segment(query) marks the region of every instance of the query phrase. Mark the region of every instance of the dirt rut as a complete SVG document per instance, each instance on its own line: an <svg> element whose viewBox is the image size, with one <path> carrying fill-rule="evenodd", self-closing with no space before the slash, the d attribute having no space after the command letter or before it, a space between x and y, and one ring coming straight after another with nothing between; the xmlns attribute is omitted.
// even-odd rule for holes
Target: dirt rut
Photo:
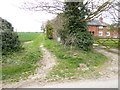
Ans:
<svg viewBox="0 0 120 90"><path fill-rule="evenodd" d="M35 85L41 86L43 83L40 82L44 82L46 77L52 69L56 64L56 57L50 53L47 49L43 47L43 44L42 46L41 44L40 49L43 54L43 60L41 60L36 64L40 67L36 69L36 73L34 75L30 75L27 80L21 80L18 82L16 82L8 84L1 86L4 88L25 88Z"/></svg>

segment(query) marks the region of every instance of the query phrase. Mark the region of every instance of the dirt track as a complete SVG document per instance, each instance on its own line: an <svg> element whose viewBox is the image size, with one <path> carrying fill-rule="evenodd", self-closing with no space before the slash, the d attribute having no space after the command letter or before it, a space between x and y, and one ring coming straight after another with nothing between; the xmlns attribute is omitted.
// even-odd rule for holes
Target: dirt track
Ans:
<svg viewBox="0 0 120 90"><path fill-rule="evenodd" d="M21 88L28 87L32 85L33 86L37 84L40 85L44 84L40 82L44 82L44 80L45 78L52 69L52 66L53 68L55 64L56 66L56 60L55 56L54 56L47 50L41 45L40 48L41 52L42 50L43 56L43 60L41 60L36 64L40 66L40 67L36 69L36 74L29 76L27 80L22 80L18 82L7 84L6 84L1 87L6 88Z"/></svg>
<svg viewBox="0 0 120 90"><path fill-rule="evenodd" d="M90 80L86 80L74 81L70 82L54 83L50 83L42 87L43 88L118 88L118 55L113 53L111 53L101 49L94 49L97 51L105 55L109 58L109 61L107 62L103 65L102 66L100 69L101 78L100 76L100 78L95 80L96 79Z"/></svg>
<svg viewBox="0 0 120 90"><path fill-rule="evenodd" d="M107 56L110 60L103 65L100 69L100 73L102 77L99 77L101 78L94 80L96 79L90 80L85 80L64 82L53 82L49 83L44 80L47 75L50 71L55 64L56 66L56 60L55 56L54 56L47 50L42 46L41 45L41 50L43 53L43 60L42 60L36 64L41 65L43 65L35 71L38 72L34 75L31 75L28 80L24 80L16 83L6 84L8 85L3 85L4 89L5 87L8 88L117 88L118 86L118 55L116 54L111 53L101 49L95 49L99 52Z"/></svg>

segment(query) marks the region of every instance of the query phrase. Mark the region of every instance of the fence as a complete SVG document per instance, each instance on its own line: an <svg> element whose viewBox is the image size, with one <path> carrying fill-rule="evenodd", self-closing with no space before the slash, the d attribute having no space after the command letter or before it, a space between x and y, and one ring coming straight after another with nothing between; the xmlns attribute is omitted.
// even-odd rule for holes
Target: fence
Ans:
<svg viewBox="0 0 120 90"><path fill-rule="evenodd" d="M120 47L119 43L120 45L120 38L99 38L93 42L95 43L93 44L97 44L97 46L100 46L105 48L109 48L114 47L115 48L119 48Z"/></svg>

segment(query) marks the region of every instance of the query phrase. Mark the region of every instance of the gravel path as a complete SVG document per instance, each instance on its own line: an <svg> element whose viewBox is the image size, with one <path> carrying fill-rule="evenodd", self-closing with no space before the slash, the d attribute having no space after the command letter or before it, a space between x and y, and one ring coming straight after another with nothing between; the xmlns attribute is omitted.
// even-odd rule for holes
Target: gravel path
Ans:
<svg viewBox="0 0 120 90"><path fill-rule="evenodd" d="M120 50L111 48L110 50L115 52L120 53Z"/></svg>
<svg viewBox="0 0 120 90"><path fill-rule="evenodd" d="M118 78L118 54L113 53L106 51L102 49L94 49L97 51L103 54L108 57L109 61L107 62L103 65L102 66L100 69L100 72L102 76L101 78L105 78L103 79L108 78L108 79L111 78Z"/></svg>

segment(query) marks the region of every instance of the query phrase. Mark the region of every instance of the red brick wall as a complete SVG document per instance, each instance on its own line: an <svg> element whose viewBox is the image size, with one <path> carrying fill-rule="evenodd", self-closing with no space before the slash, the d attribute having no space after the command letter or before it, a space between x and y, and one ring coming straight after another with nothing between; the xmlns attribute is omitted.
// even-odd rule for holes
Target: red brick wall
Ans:
<svg viewBox="0 0 120 90"><path fill-rule="evenodd" d="M111 32L106 29L108 28L104 27L102 28L104 29L99 29L99 26L88 26L88 32L89 30L92 34L94 31L94 36L98 36L104 38L112 38L110 37L114 38L114 34L117 34L117 38L118 36L118 32L111 31ZM103 32L103 36L99 36L99 31L102 31ZM106 36L106 32L110 32L110 36Z"/></svg>
<svg viewBox="0 0 120 90"><path fill-rule="evenodd" d="M111 37L114 37L114 34L118 35L117 36L118 39L119 37L118 32L113 31L112 33L111 31Z"/></svg>
<svg viewBox="0 0 120 90"><path fill-rule="evenodd" d="M98 26L88 26L88 31L93 32L94 32L94 36L98 36Z"/></svg>

